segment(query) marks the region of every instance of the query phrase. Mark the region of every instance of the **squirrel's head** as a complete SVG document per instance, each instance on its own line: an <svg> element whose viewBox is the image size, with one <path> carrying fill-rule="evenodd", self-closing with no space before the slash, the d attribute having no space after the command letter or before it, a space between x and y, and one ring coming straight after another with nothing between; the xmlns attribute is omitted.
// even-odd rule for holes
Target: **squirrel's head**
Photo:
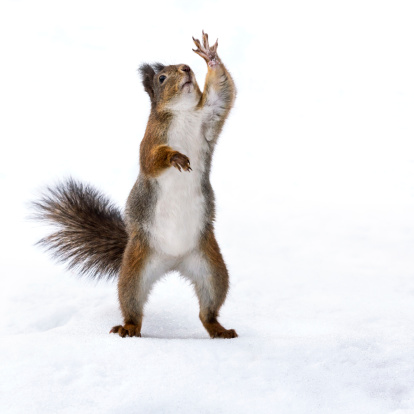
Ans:
<svg viewBox="0 0 414 414"><path fill-rule="evenodd" d="M193 107L197 104L201 96L201 92L196 81L194 73L188 65L182 64L165 66L159 63L153 64L144 64L140 66L139 71L141 75L143 85L151 100L151 104L153 108L162 109L183 109Z"/></svg>

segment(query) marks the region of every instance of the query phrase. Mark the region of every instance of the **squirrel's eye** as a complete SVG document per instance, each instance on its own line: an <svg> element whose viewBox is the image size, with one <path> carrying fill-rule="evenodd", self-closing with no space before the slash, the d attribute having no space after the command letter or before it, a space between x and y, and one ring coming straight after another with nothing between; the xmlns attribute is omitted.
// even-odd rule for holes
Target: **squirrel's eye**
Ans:
<svg viewBox="0 0 414 414"><path fill-rule="evenodd" d="M166 76L162 75L159 77L159 82L162 84L166 78Z"/></svg>

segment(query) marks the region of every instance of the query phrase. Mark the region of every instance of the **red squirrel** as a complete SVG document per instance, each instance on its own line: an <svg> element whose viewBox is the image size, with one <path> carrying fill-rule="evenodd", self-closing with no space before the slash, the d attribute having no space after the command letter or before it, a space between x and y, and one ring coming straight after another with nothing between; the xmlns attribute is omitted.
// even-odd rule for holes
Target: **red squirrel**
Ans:
<svg viewBox="0 0 414 414"><path fill-rule="evenodd" d="M68 262L68 267L93 277L118 276L119 301L124 323L113 327L110 332L121 336L140 337L144 307L154 283L170 271L176 270L193 284L199 301L201 321L211 338L236 338L235 329L225 329L217 320L219 311L225 300L229 286L228 272L214 233L215 207L214 193L210 181L211 160L218 137L234 103L236 90L233 80L217 53L218 41L210 47L207 33L203 32L202 41L192 38L197 48L192 50L206 61L208 70L203 93L199 88L193 70L186 64L165 66L161 64L144 64L139 68L144 88L150 97L151 111L143 140L140 147L140 172L127 200L125 214L121 213L106 197L90 186L69 179L53 188L48 188L40 201L34 203L37 218L58 226L59 230L38 242L50 249L58 260Z"/></svg>

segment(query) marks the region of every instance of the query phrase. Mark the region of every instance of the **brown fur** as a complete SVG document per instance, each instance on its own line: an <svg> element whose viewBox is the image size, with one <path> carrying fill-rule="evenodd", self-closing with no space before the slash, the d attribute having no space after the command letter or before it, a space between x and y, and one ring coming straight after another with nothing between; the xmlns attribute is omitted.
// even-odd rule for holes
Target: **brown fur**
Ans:
<svg viewBox="0 0 414 414"><path fill-rule="evenodd" d="M139 301L140 298L138 293L140 288L141 275L149 255L149 248L142 242L142 238L137 234L132 234L125 250L118 283L118 292L121 309L125 322L123 327L114 327L110 332L117 333L121 336L125 336L127 331L129 336L141 336L141 331L143 312L143 303Z"/></svg>
<svg viewBox="0 0 414 414"><path fill-rule="evenodd" d="M164 169L169 167L170 163L168 158L173 150L167 146L167 135L169 126L171 122L172 117L169 113L160 115L153 113L151 113L143 139L140 146L140 163L141 171L146 175L150 177L154 177L160 174Z"/></svg>
<svg viewBox="0 0 414 414"><path fill-rule="evenodd" d="M187 71L188 65L172 65L164 67L161 71L156 74L154 70L147 69L149 65L143 65L146 71L143 81L144 86L150 97L154 109L150 115L144 137L141 143L140 150L140 158L141 172L149 177L156 177L160 174L167 168L173 166L179 170L191 171L190 165L190 161L186 155L174 150L167 145L167 134L172 119L172 115L166 108L169 102L173 99L180 93L183 82L192 78L193 75ZM161 84L156 80L163 76L168 77L168 81ZM153 82L152 87L149 83L147 78L153 76Z"/></svg>
<svg viewBox="0 0 414 414"><path fill-rule="evenodd" d="M186 156L166 145L158 145L146 151L145 150L140 153L143 160L142 166L142 170L145 171L146 175L152 177L157 177L167 168L173 166L181 172L181 168L187 171L191 171L190 165L190 161L187 156Z"/></svg>
<svg viewBox="0 0 414 414"><path fill-rule="evenodd" d="M224 302L229 288L229 278L227 269L218 244L215 237L212 226L206 232L201 243L201 248L208 262L212 272L211 283L214 293L211 303L209 303L207 307L200 303L200 319L209 334L213 338L234 338L238 336L234 329L226 330L217 320L219 310Z"/></svg>

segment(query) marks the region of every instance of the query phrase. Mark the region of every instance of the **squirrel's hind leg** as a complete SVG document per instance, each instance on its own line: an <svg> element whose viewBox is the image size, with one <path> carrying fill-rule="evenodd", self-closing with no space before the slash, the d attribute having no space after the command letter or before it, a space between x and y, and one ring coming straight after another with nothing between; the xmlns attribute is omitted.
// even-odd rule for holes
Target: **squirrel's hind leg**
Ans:
<svg viewBox="0 0 414 414"><path fill-rule="evenodd" d="M130 336L140 337L143 315L143 310L151 289L154 283L163 276L168 269L164 268L163 264L159 259L155 259L150 249L135 236L130 238L124 254L118 284L118 292L120 305L124 320L124 325L119 325L112 328L110 333L118 333L121 337Z"/></svg>
<svg viewBox="0 0 414 414"><path fill-rule="evenodd" d="M200 305L200 311L199 316L201 321L211 338L234 338L238 336L234 329L225 329L217 320L220 309L225 300L229 285L229 279L227 269L223 259L218 245L212 229L205 237L199 250L192 252L180 263L179 270L183 276L188 278L193 283Z"/></svg>

